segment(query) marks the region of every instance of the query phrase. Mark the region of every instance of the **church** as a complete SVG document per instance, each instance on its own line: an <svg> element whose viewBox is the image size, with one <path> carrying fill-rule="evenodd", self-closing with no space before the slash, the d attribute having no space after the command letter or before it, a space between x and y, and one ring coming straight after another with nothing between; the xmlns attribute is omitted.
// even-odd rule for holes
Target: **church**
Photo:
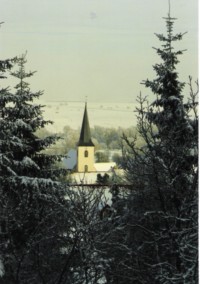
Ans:
<svg viewBox="0 0 200 284"><path fill-rule="evenodd" d="M114 173L114 168L117 164L115 162L101 163L95 163L95 146L92 140L91 135L89 120L87 107L87 103L85 103L85 107L82 122L79 141L78 141L76 149L72 149L68 152L67 157L63 161L65 167L72 172L72 176L76 178L76 180L82 183L84 178L84 183L91 183L96 182L96 177L98 173L102 174L106 173L110 175Z"/></svg>
<svg viewBox="0 0 200 284"><path fill-rule="evenodd" d="M95 146L92 141L89 122L87 108L87 104L86 102L85 107L84 114L82 124L80 136L79 141L77 147L77 166L76 171L79 172L95 172L96 170L94 164L95 158L94 160Z"/></svg>

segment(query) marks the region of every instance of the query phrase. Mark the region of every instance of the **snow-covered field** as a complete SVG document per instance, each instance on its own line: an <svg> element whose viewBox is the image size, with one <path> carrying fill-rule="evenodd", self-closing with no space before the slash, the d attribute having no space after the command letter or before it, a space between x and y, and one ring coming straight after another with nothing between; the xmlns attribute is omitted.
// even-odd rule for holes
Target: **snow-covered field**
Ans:
<svg viewBox="0 0 200 284"><path fill-rule="evenodd" d="M125 128L136 125L136 120L134 111L135 109L135 103L96 103L88 103L87 106L90 124L91 127L95 126L110 127L114 127L116 128L121 127ZM44 110L44 118L48 120L53 120L54 124L47 127L50 131L57 132L62 131L63 127L67 125L74 129L81 127L84 110L85 106L83 102L66 102L58 101L60 102L48 101L42 101L41 104L45 105Z"/></svg>

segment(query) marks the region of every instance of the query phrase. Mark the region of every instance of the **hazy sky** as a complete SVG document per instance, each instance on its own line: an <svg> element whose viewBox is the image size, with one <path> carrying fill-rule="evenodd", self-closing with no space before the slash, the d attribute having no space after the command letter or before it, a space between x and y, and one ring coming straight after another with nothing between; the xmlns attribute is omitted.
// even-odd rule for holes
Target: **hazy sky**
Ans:
<svg viewBox="0 0 200 284"><path fill-rule="evenodd" d="M1 43L0 47L1 59L9 58L28 51L28 70L38 70L30 82L33 90L44 90L43 99L71 101L84 101L87 95L89 101L107 102L111 101L134 102L141 89L143 95L150 94L150 90L144 88L139 82L147 78L152 79L155 74L151 66L160 60L152 46L159 47L160 43L154 34L165 32L165 23L163 19L168 13L168 0L163 0L31 0L1 0L0 21L4 21L0 31ZM187 50L180 58L179 70L181 80L187 81L190 74L197 80L198 72L198 64L197 60L198 52L197 44L198 38L198 0L171 0L171 15L179 19L175 23L174 30L178 32L188 32L176 47Z"/></svg>

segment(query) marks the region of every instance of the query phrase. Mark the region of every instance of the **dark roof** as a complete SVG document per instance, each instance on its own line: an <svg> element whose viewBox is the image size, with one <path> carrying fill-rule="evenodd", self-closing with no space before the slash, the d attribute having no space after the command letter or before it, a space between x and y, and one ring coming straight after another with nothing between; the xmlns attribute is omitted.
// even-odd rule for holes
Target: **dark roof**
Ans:
<svg viewBox="0 0 200 284"><path fill-rule="evenodd" d="M81 131L79 140L78 145L79 146L94 146L94 145L91 139L91 134L90 129L88 116L87 109L87 102L85 105L85 109L83 118Z"/></svg>

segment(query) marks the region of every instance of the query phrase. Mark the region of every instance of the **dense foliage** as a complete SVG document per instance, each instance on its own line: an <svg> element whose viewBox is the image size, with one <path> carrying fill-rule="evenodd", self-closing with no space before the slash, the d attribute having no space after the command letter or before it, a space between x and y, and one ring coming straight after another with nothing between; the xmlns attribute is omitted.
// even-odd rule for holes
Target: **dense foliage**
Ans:
<svg viewBox="0 0 200 284"><path fill-rule="evenodd" d="M25 56L21 56L17 61L18 70L12 71L11 75L17 78L18 82L15 88L16 92L13 95L9 90L1 91L0 100L1 111L0 128L1 137L0 141L1 145L0 154L0 173L1 195L0 212L1 236L0 240L1 252L1 258L6 272L3 278L4 283L38 283L42 278L48 279L48 271L57 265L55 261L54 257L59 251L62 240L60 236L63 227L65 211L63 210L64 200L64 191L57 181L62 172L54 167L55 162L61 159L57 156L50 156L40 152L59 139L55 136L51 136L41 139L35 135L35 131L39 128L45 126L48 122L43 120L42 115L42 107L33 103L33 100L41 96L41 92L34 93L30 90L29 85L25 80L33 75L33 72L26 73L24 66L26 62Z"/></svg>
<svg viewBox="0 0 200 284"><path fill-rule="evenodd" d="M146 98L138 97L139 106L137 110L138 128L139 135L144 139L145 143L144 147L137 147L135 140L131 141L124 135L124 141L128 147L124 153L124 165L128 181L132 183L133 190L124 201L124 206L126 210L121 219L122 231L120 241L115 243L116 257L113 264L116 268L111 268L112 280L108 283L146 283L197 283L198 275L198 201L198 173L197 169L198 165L197 151L198 145L198 123L196 98L197 94L192 88L192 83L190 77L190 92L188 101L184 102L183 94L184 83L179 82L176 67L178 61L177 56L182 54L182 51L174 51L173 43L182 39L183 34L173 34L173 24L175 19L168 15L166 19L167 35L156 34L162 44L161 48L155 48L162 62L153 66L157 76L153 81L147 80L143 82L148 89L149 87L155 96L155 100L150 104ZM118 245L121 241L124 245L124 257L120 259L122 248ZM120 261L122 271L119 275L116 264Z"/></svg>

